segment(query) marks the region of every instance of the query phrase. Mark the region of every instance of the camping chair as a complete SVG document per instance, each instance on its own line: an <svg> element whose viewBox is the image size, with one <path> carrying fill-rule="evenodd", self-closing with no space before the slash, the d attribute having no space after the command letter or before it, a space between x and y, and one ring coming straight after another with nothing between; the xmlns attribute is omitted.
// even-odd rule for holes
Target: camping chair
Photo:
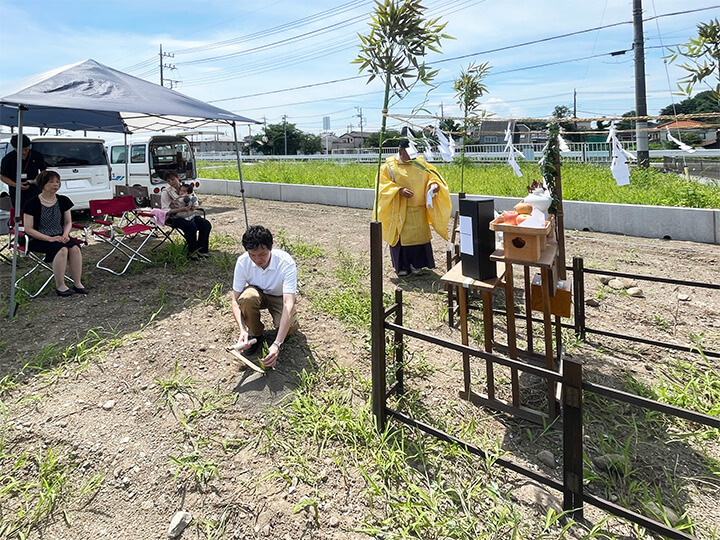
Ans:
<svg viewBox="0 0 720 540"><path fill-rule="evenodd" d="M2 240L2 244L0 244L0 259L8 263L12 263L11 248L10 250L11 234L12 230L9 226L9 221L12 209L10 197L2 196L0 199L0 212L2 212L2 218L3 222L7 217L7 237ZM8 216L4 216L6 212ZM2 225L1 221L0 225Z"/></svg>
<svg viewBox="0 0 720 540"><path fill-rule="evenodd" d="M25 232L22 221L17 225L18 231L18 241L17 248L18 256L29 260L34 264L31 269L16 280L15 287L24 291L30 298L34 298L41 294L44 290L54 279L54 274L51 262L46 262L44 253L35 253L30 250L29 244L30 238ZM13 210L11 209L9 225L9 232L8 247L12 253L14 246L14 234L16 225ZM32 275L46 271L49 275L42 284L36 287L30 287L28 278ZM81 248L87 245L87 229L82 225L73 223L72 228L82 230L82 240L76 238L72 238ZM73 279L65 274L64 278L71 283L73 283Z"/></svg>
<svg viewBox="0 0 720 540"><path fill-rule="evenodd" d="M157 227L155 231L157 236L161 238L161 242L152 247L152 251L154 251L166 241L173 242L172 237L173 232L180 234L180 231L165 223L167 212L161 208L161 194L151 194L150 199L151 213L153 222Z"/></svg>
<svg viewBox="0 0 720 540"><path fill-rule="evenodd" d="M123 275L133 261L138 261L151 264L151 260L140 252L147 242L154 237L157 226L153 224L139 222L133 217L137 211L134 196L125 196L111 199L94 200L89 202L91 216L94 226L92 230L93 237L111 247L110 251L97 262L96 267L110 272L116 275ZM104 261L116 252L122 254L128 259L122 270L118 271L103 265ZM135 248L128 243L138 237L143 239L140 245Z"/></svg>
<svg viewBox="0 0 720 540"><path fill-rule="evenodd" d="M150 206L150 200L147 186L143 186L135 185L137 186L116 185L114 197L123 197L129 195L135 197L136 206L139 208L146 208Z"/></svg>
<svg viewBox="0 0 720 540"><path fill-rule="evenodd" d="M119 224L120 227L140 223L150 225L152 218L150 211L150 200L147 186L134 186L116 185L114 198L133 196L136 208L132 211L127 211L123 216L122 220Z"/></svg>

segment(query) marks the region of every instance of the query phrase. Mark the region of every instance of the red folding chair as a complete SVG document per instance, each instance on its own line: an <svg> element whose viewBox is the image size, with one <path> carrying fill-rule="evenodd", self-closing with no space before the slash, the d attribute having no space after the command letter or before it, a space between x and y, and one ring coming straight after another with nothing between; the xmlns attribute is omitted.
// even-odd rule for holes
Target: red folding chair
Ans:
<svg viewBox="0 0 720 540"><path fill-rule="evenodd" d="M0 212L3 221L7 220L8 235L2 240L2 244L0 246L0 260L1 260L7 263L12 263L12 258L10 244L11 241L9 220L12 208L11 204L10 197L0 197Z"/></svg>
<svg viewBox="0 0 720 540"><path fill-rule="evenodd" d="M30 250L29 244L30 238L25 232L21 216L21 222L16 225L14 215L14 209L10 210L8 247L11 253L14 248L14 240L15 228L17 225L18 231L18 235L17 252L19 257L29 260L34 264L31 269L16 280L15 287L24 291L30 298L34 298L43 292L46 287L53 281L54 277L52 263L46 262L44 253L35 253ZM87 245L87 229L82 225L74 223L72 225L73 229L82 231L83 235L82 240L76 238L72 238L81 248ZM33 274L42 272L44 269L49 275L41 285L34 287L30 285L33 282L29 279ZM64 279L71 283L74 283L71 277L65 275Z"/></svg>
<svg viewBox="0 0 720 540"><path fill-rule="evenodd" d="M163 210L161 204L161 194L150 194L150 203L151 209L150 213L152 217L152 222L157 226L156 233L161 240L159 243L153 246L152 251L154 251L162 245L166 241L173 243L172 235L175 231L182 236L179 230L174 228L165 222L167 215L167 211Z"/></svg>
<svg viewBox="0 0 720 540"><path fill-rule="evenodd" d="M109 246L110 250L97 262L96 267L110 272L116 275L122 275L135 260L145 263L152 263L151 259L141 253L141 251L148 241L153 237L157 228L155 224L140 222L135 218L136 212L135 200L133 196L124 196L111 199L102 199L89 202L91 216L94 225L92 231L93 237ZM104 261L117 252L128 259L122 270L118 271L103 265ZM137 247L130 246L130 242L137 238L143 238Z"/></svg>

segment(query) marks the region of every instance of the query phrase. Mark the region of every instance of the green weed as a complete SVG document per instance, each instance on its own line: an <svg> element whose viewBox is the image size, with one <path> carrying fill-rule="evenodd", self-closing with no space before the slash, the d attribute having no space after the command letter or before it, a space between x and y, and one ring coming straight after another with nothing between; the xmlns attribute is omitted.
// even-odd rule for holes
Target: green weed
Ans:
<svg viewBox="0 0 720 540"><path fill-rule="evenodd" d="M318 309L336 317L352 329L369 331L370 318L369 267L343 250L338 250L338 262L334 272L341 283L337 286L311 297L311 301L316 305Z"/></svg>
<svg viewBox="0 0 720 540"><path fill-rule="evenodd" d="M709 362L702 350L700 350L700 359L692 362L676 359L660 370L659 379L655 384L649 385L639 381L630 374L626 383L635 391L641 395L666 403L715 417L720 417L720 372L716 366ZM668 421L674 422L685 436L717 439L720 434L718 430L690 423L677 417L668 417Z"/></svg>
<svg viewBox="0 0 720 540"><path fill-rule="evenodd" d="M70 504L78 504L82 498L103 488L103 475L97 475L78 487L73 486L71 478L74 467L71 458L49 448L41 453L25 452L17 456L5 455L1 459L10 466L0 478L0 507L4 508L0 516L0 537L24 539L29 537L31 532L40 528L43 523L57 513L61 512L65 521L70 522Z"/></svg>
<svg viewBox="0 0 720 540"><path fill-rule="evenodd" d="M235 238L225 233L211 233L209 240L209 248L213 250L218 250L223 248L227 248L237 246L238 242Z"/></svg>
<svg viewBox="0 0 720 540"><path fill-rule="evenodd" d="M147 266L162 267L168 267L179 273L185 273L189 268L189 261L186 247L184 242L166 242L163 246L157 249L152 257L153 262L148 265L137 263L133 263L139 266L139 271L144 271Z"/></svg>
<svg viewBox="0 0 720 540"><path fill-rule="evenodd" d="M322 258L326 257L326 253L322 247L316 244L310 244L299 238L292 240L289 239L286 232L282 229L274 235L274 240L278 247L289 253L297 260L301 261L305 260Z"/></svg>
<svg viewBox="0 0 720 540"><path fill-rule="evenodd" d="M213 306L220 311L230 307L230 300L224 289L223 283L216 283L213 287L208 296L202 299L202 304L206 306Z"/></svg>
<svg viewBox="0 0 720 540"><path fill-rule="evenodd" d="M178 396L182 395L192 398L194 395L195 389L200 382L189 376L182 377L179 372L179 367L176 359L174 365L172 374L166 379L155 379L155 383L159 390L158 403L157 409L167 406L174 408Z"/></svg>
<svg viewBox="0 0 720 540"><path fill-rule="evenodd" d="M216 462L203 456L197 444L196 444L192 452L184 455L176 456L168 456L169 460L176 465L174 476L176 481L179 477L183 480L189 478L193 480L200 486L206 486L213 477L220 478L218 467Z"/></svg>
<svg viewBox="0 0 720 540"><path fill-rule="evenodd" d="M653 313L652 320L652 324L657 328L662 331L667 332L670 330L670 323L666 319L659 315Z"/></svg>

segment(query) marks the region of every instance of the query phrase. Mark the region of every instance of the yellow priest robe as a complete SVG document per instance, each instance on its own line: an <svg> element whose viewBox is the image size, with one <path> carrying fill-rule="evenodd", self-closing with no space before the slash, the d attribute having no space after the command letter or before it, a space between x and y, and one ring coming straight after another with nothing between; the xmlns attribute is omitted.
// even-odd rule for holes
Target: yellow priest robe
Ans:
<svg viewBox="0 0 720 540"><path fill-rule="evenodd" d="M442 179L433 165L426 162L421 155L414 160L402 162L397 154L388 158L381 168L377 211L378 219L382 224L383 239L393 247L400 239L403 246L411 246L429 243L431 239L430 227L434 228L444 239L448 239L447 226L452 207L447 183ZM433 184L437 184L438 190L432 200L432 207L426 207L427 192ZM409 199L399 194L401 188L410 189L414 195Z"/></svg>

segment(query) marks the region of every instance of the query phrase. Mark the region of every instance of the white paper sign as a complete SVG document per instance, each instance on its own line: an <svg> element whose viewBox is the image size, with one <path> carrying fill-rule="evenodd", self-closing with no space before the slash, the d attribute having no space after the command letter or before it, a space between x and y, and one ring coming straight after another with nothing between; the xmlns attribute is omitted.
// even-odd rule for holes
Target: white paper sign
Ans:
<svg viewBox="0 0 720 540"><path fill-rule="evenodd" d="M460 216L459 225L460 223L460 252L471 256L474 255L473 246L472 221L471 217L467 216Z"/></svg>

